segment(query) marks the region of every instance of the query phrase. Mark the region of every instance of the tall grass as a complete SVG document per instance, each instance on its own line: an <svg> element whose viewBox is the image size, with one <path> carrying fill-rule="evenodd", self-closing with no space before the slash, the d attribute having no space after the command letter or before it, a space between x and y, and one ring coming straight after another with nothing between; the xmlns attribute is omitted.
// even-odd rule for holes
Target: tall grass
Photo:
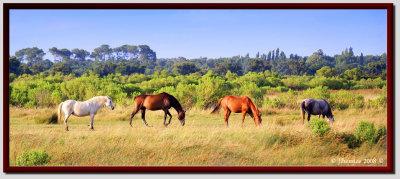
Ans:
<svg viewBox="0 0 400 179"><path fill-rule="evenodd" d="M162 125L164 114L160 111L146 111L146 119L152 127L146 127L141 119L139 114L134 117L132 128L128 120L133 109L131 106L117 106L114 111L103 107L95 117L94 124L95 132L88 129L89 117L70 117L69 122L69 132L65 132L63 124L36 124L33 116L40 116L50 114L57 109L53 108L40 108L36 109L11 107L10 118L10 165L16 165L17 158L25 152L35 149L42 149L51 156L51 160L46 164L50 166L126 166L251 166L314 166L312 165L327 166L338 165L331 162L332 158L360 159L373 157L386 159L386 147L381 147L381 143L373 145L362 145L356 148L349 148L347 142L335 134L352 134L356 129L356 124L361 120L365 120L376 125L386 125L386 111L382 109L351 109L334 111L335 123L329 125L331 131L328 135L321 137L312 135L312 130L301 123L300 112L296 109L285 108L271 109L259 109L262 113L263 123L261 127L256 127L253 120L247 114L243 129L241 125L241 114L232 113L229 119L229 129L225 124L223 118L223 110L217 114L210 114L210 110L195 108L188 110L186 114L186 125L182 127L177 119L177 113L173 109L169 110L173 116L170 127L166 128ZM378 163L369 165L382 165ZM312 116L312 120L318 116Z"/></svg>

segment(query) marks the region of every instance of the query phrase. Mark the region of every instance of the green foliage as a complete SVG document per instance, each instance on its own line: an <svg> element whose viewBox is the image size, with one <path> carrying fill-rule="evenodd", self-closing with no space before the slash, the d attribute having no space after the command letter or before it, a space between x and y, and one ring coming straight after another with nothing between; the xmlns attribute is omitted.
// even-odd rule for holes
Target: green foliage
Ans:
<svg viewBox="0 0 400 179"><path fill-rule="evenodd" d="M331 95L326 86L317 86L319 87L312 88L306 89L308 90L303 91L302 97L305 99L306 98L312 98L317 100L319 99L323 99L329 102L330 102L330 95Z"/></svg>
<svg viewBox="0 0 400 179"><path fill-rule="evenodd" d="M331 94L331 98L333 102L334 100L334 104L332 104L333 107L341 110L349 108L362 108L364 105L364 98L363 96L358 94L356 95L352 93L345 91L339 91L339 92Z"/></svg>
<svg viewBox="0 0 400 179"><path fill-rule="evenodd" d="M49 156L44 150L40 150L30 150L29 152L25 152L20 156L17 159L17 166L41 166L45 165L51 160L51 156Z"/></svg>
<svg viewBox="0 0 400 179"><path fill-rule="evenodd" d="M387 127L383 125L380 125L378 128L377 132L376 130L375 143L377 143L383 136L384 138L387 134Z"/></svg>
<svg viewBox="0 0 400 179"><path fill-rule="evenodd" d="M322 69L317 70L315 76L324 77L332 77L336 75L335 73L335 69L333 68L328 67L330 66L325 66L321 68Z"/></svg>
<svg viewBox="0 0 400 179"><path fill-rule="evenodd" d="M322 86L326 86L329 89L347 89L348 87L348 81L340 78L330 77L315 77L309 81L309 85L312 87Z"/></svg>
<svg viewBox="0 0 400 179"><path fill-rule="evenodd" d="M346 70L343 74L346 79L351 80L359 80L361 78L362 72L361 70L357 68L354 68L350 70Z"/></svg>
<svg viewBox="0 0 400 179"><path fill-rule="evenodd" d="M285 79L282 79L283 84L287 87L293 89L299 90L306 89L310 87L309 82L311 79L311 77L307 76L289 76Z"/></svg>
<svg viewBox="0 0 400 179"><path fill-rule="evenodd" d="M367 142L367 143L372 145L376 141L375 128L373 123L369 123L365 121L360 121L357 125L355 130L354 135L356 139L359 143Z"/></svg>
<svg viewBox="0 0 400 179"><path fill-rule="evenodd" d="M196 68L196 64L191 62L185 62L181 63L177 63L174 68L173 70L176 74L185 75L192 73L194 73L200 71L200 70L197 66Z"/></svg>
<svg viewBox="0 0 400 179"><path fill-rule="evenodd" d="M329 126L325 120L320 118L318 118L310 120L310 124L312 131L312 135L317 136L323 136L327 134L329 132L330 128Z"/></svg>
<svg viewBox="0 0 400 179"><path fill-rule="evenodd" d="M262 105L263 108L279 108L283 106L280 101L280 100L275 98L271 99L267 97L266 99L265 97Z"/></svg>

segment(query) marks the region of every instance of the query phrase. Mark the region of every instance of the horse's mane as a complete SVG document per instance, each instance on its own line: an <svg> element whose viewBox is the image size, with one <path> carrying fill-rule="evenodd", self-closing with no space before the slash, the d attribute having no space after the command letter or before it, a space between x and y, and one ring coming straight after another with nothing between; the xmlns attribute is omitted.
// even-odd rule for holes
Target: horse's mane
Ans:
<svg viewBox="0 0 400 179"><path fill-rule="evenodd" d="M166 97L167 96L168 99L175 104L177 105L172 107L176 108L177 110L181 110L182 111L183 109L178 100L173 96L167 93L163 92L162 95L163 93Z"/></svg>
<svg viewBox="0 0 400 179"><path fill-rule="evenodd" d="M243 96L246 97L248 99L249 103L250 106L253 113L256 113L253 115L259 115L259 112L255 104L248 95Z"/></svg>
<svg viewBox="0 0 400 179"><path fill-rule="evenodd" d="M105 103L109 97L107 96L96 96L88 100L86 101L88 102L100 102Z"/></svg>

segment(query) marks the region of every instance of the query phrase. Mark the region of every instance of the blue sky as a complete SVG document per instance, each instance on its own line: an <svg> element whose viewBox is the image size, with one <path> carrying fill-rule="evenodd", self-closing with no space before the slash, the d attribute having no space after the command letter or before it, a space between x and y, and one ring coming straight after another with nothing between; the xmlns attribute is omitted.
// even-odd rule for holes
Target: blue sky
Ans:
<svg viewBox="0 0 400 179"><path fill-rule="evenodd" d="M54 59L47 50L52 47L72 49L77 48L84 49L90 52L95 48L103 44L107 44L114 48L125 44L134 45L146 44L156 52L158 58L182 57L191 58L203 57L214 58L250 54L253 58L258 51L262 54L274 49L279 48L285 52L287 56L292 53L307 57L320 48L328 55L340 54L345 48L353 47L355 54L374 55L380 55L387 50L387 31L386 10L10 10L10 55L21 49L35 46L44 50L47 54L45 58Z"/></svg>

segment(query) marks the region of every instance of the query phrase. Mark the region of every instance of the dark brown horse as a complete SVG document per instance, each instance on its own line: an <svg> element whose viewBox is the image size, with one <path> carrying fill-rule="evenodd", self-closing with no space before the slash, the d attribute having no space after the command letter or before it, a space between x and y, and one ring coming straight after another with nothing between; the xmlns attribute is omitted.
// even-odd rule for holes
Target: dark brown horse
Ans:
<svg viewBox="0 0 400 179"><path fill-rule="evenodd" d="M164 126L166 127L170 124L172 116L169 112L168 110L172 107L176 110L178 114L178 118L183 126L185 125L185 112L176 98L171 95L167 93L159 93L161 94L153 95L140 95L135 97L134 99L134 103L135 109L132 113L131 115L130 122L131 128L132 126L132 120L135 114L140 110L142 114L142 118L146 126L150 127L147 123L145 119L145 113L146 109L154 111L157 110L162 110L165 112L164 121ZM169 121L170 122L166 123L166 120L168 114L170 116Z"/></svg>
<svg viewBox="0 0 400 179"><path fill-rule="evenodd" d="M256 125L256 126L260 126L262 122L261 115L261 114L256 106L252 100L247 96L240 97L230 96L226 96L222 98L221 98L217 104L215 108L211 113L215 113L220 109L221 105L225 112L225 116L224 119L227 126L228 128L228 119L231 113L231 112L238 113L242 113L242 127L243 125L246 113L248 113L253 119Z"/></svg>

